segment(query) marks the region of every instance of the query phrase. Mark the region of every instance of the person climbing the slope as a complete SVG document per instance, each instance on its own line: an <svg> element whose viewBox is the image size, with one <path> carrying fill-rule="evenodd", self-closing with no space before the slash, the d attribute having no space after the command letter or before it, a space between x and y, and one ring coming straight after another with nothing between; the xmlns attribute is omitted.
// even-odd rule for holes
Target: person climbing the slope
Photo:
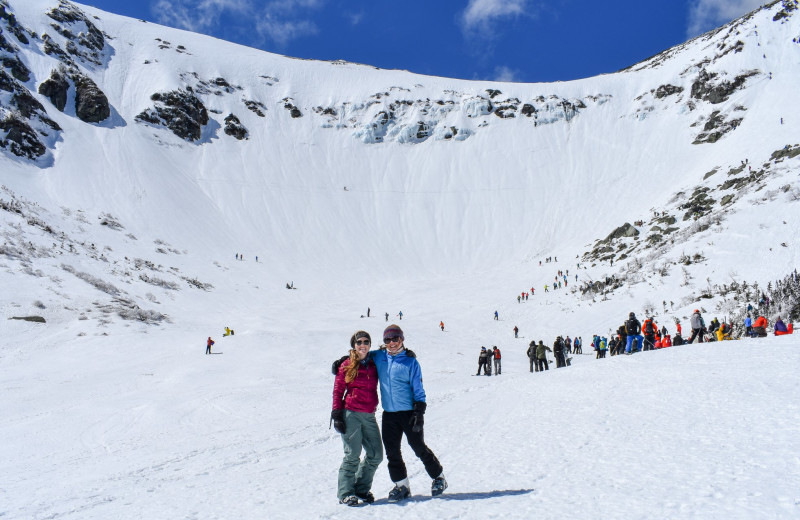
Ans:
<svg viewBox="0 0 800 520"><path fill-rule="evenodd" d="M349 358L339 365L333 388L333 406L331 417L335 430L341 434L344 450L344 456L338 472L338 488L337 492L340 503L350 506L357 506L360 500L366 503L374 503L374 497L371 491L374 475L383 457L381 436L375 416L378 403L378 375L376 365L368 356L371 345L371 336L366 332L360 330L353 334L350 340L351 348ZM362 447L365 453L364 460L360 458Z"/></svg>
<svg viewBox="0 0 800 520"><path fill-rule="evenodd" d="M208 337L207 344L207 348L205 354L211 354L211 346L214 345L215 342L210 338L212 337Z"/></svg>
<svg viewBox="0 0 800 520"><path fill-rule="evenodd" d="M690 320L690 322L692 329L692 333L687 343L692 344L695 338L699 338L698 342L701 343L703 342L703 337L705 330L705 323L699 310L695 309Z"/></svg>
<svg viewBox="0 0 800 520"><path fill-rule="evenodd" d="M642 345L641 325L634 312L629 312L629 318L625 323L625 333L627 337L627 343L625 353L627 355L641 351Z"/></svg>

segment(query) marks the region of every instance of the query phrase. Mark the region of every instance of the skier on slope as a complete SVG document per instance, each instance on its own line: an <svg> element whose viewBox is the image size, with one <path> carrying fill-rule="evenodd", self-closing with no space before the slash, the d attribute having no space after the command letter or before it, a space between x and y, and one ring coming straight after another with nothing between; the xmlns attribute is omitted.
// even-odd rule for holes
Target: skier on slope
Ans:
<svg viewBox="0 0 800 520"><path fill-rule="evenodd" d="M214 345L215 342L210 338L212 337L208 337L207 344L206 354L211 354L211 346Z"/></svg>

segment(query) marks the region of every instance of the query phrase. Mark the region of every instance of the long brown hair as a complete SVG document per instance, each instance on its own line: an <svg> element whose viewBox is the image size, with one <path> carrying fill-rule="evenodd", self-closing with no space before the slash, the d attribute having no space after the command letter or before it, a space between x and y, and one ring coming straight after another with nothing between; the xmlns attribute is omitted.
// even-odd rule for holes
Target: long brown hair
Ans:
<svg viewBox="0 0 800 520"><path fill-rule="evenodd" d="M346 369L345 375L345 379L346 383L350 383L356 378L358 371L360 363L359 354L355 349L350 349L350 363Z"/></svg>

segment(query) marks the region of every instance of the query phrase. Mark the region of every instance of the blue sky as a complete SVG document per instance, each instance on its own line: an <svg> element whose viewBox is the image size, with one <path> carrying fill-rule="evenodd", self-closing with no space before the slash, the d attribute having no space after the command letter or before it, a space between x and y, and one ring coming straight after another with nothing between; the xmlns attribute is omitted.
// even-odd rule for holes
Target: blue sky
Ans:
<svg viewBox="0 0 800 520"><path fill-rule="evenodd" d="M536 82L578 79L619 70L755 9L764 0L671 0L660 2L641 0L614 0L610 2L576 0L186 0L80 0L85 3L110 12L198 32L272 52L303 58L329 60L339 59L430 75L470 79Z"/></svg>

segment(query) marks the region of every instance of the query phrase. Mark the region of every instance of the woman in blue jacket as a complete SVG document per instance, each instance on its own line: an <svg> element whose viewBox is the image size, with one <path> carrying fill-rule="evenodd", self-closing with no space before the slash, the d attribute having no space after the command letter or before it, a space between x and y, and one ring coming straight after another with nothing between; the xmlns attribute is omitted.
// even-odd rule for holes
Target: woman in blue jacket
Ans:
<svg viewBox="0 0 800 520"><path fill-rule="evenodd" d="M388 461L388 467L391 479L395 484L388 497L389 502L397 502L410 496L410 486L405 465L401 451L401 443L403 434L417 457L422 461L427 472L432 479L431 494L438 497L447 487L442 466L432 451L425 445L423 426L426 407L426 397L422 382L421 369L415 355L405 349L403 331L398 325L391 325L385 329L383 336L384 347L377 351L371 351L370 356L377 368L381 395L381 402L384 409L382 420L382 438Z"/></svg>

